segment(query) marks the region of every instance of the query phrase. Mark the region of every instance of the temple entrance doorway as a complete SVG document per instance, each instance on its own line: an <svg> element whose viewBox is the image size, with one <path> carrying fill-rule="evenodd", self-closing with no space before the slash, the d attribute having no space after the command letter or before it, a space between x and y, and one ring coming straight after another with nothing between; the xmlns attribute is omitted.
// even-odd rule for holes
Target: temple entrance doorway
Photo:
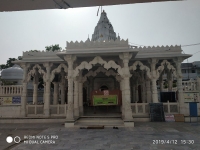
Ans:
<svg viewBox="0 0 200 150"><path fill-rule="evenodd" d="M101 91L108 90L108 87L104 85L100 87L100 89Z"/></svg>
<svg viewBox="0 0 200 150"><path fill-rule="evenodd" d="M121 92L119 89L119 84L114 77L110 76L111 77L104 76L104 74L100 73L95 77L91 78L88 79L91 80L87 83L90 83L89 88L86 89L89 90L85 93L88 93L87 97L87 101L84 105L84 116L88 116L109 117L121 117Z"/></svg>

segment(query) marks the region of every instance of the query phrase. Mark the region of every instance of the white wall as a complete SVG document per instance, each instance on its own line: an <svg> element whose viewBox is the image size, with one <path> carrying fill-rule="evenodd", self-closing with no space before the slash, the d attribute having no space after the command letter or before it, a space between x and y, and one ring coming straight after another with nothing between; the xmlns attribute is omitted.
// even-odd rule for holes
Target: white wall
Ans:
<svg viewBox="0 0 200 150"><path fill-rule="evenodd" d="M15 118L20 117L20 106L19 105L17 106L9 106L3 105L1 106L0 107L0 118L6 118L4 117Z"/></svg>

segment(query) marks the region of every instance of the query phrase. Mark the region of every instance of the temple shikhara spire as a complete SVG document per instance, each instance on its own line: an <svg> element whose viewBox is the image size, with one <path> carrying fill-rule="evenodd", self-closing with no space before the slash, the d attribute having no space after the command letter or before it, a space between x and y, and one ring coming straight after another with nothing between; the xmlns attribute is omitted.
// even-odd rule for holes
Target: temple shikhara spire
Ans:
<svg viewBox="0 0 200 150"><path fill-rule="evenodd" d="M114 31L113 27L107 16L106 12L104 10L101 14L101 15L96 27L95 26L94 34L92 36L92 41L98 41L111 40L115 40L117 39L116 34Z"/></svg>

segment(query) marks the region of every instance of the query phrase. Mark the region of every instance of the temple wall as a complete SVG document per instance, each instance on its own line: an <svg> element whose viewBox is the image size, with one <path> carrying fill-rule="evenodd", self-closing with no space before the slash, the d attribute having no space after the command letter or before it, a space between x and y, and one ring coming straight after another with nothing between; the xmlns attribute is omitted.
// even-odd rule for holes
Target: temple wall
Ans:
<svg viewBox="0 0 200 150"><path fill-rule="evenodd" d="M0 117L3 118L7 118L5 117L12 118L16 118L20 117L20 106L19 105L17 106L9 106L3 105L5 106L0 106Z"/></svg>

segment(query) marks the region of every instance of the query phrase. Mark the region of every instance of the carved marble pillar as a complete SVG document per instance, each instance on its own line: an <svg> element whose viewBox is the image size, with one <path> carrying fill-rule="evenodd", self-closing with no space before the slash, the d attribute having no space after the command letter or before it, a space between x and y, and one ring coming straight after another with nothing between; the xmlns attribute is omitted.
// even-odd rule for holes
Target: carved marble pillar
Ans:
<svg viewBox="0 0 200 150"><path fill-rule="evenodd" d="M79 76L80 76L79 79L78 89L79 87L78 91L78 95L79 107L79 116L82 116L84 112L83 107L83 83L88 80L87 79L86 77L82 77L82 71Z"/></svg>
<svg viewBox="0 0 200 150"><path fill-rule="evenodd" d="M37 105L38 101L38 87L39 77L37 69L34 76L33 87L33 104Z"/></svg>
<svg viewBox="0 0 200 150"><path fill-rule="evenodd" d="M45 91L45 95L44 110L44 115L47 117L51 116L50 115L50 98L51 100L50 93L51 84L50 77L50 72L52 65L52 63L45 63L43 64L46 69L46 77L44 74L44 78L43 76L45 83L46 86Z"/></svg>
<svg viewBox="0 0 200 150"><path fill-rule="evenodd" d="M147 103L151 103L152 101L152 97L151 94L152 96L151 91L150 86L151 88L150 84L150 80L147 80L146 83L146 99Z"/></svg>
<svg viewBox="0 0 200 150"><path fill-rule="evenodd" d="M145 103L146 101L146 91L145 82L144 80L141 86L142 88L142 102Z"/></svg>
<svg viewBox="0 0 200 150"><path fill-rule="evenodd" d="M38 101L38 83L34 83L33 86L33 104L37 105Z"/></svg>
<svg viewBox="0 0 200 150"><path fill-rule="evenodd" d="M183 114L187 113L185 109L184 102L183 92L182 79L181 64L183 60L182 58L176 58L178 59L174 59L175 63L176 63L177 75L177 84L178 96L178 100L180 109L180 113Z"/></svg>
<svg viewBox="0 0 200 150"><path fill-rule="evenodd" d="M168 86L168 91L171 92L172 91L173 83L172 76L172 72L170 70L167 72L167 76Z"/></svg>
<svg viewBox="0 0 200 150"><path fill-rule="evenodd" d="M159 78L160 90L160 92L163 92L163 75L162 72Z"/></svg>
<svg viewBox="0 0 200 150"><path fill-rule="evenodd" d="M67 77L68 81L68 104L67 115L66 117L67 121L74 121L74 101L73 94L74 96L73 89L73 85L74 81L73 72L74 72L73 67L73 63L76 59L77 58L71 55L67 55L63 58L67 61L68 65L68 73Z"/></svg>
<svg viewBox="0 0 200 150"><path fill-rule="evenodd" d="M24 64L21 64L22 69L23 67L23 85L22 83L23 87L22 91L21 104L20 113L21 117L26 117L26 111L27 97L27 80L28 68L31 66L28 64L23 63Z"/></svg>
<svg viewBox="0 0 200 150"><path fill-rule="evenodd" d="M58 104L59 90L59 86L58 82L53 82L54 86L54 92L53 105L57 105Z"/></svg>
<svg viewBox="0 0 200 150"><path fill-rule="evenodd" d="M83 108L83 83L81 80L79 83L79 88L78 92L79 96L78 94L79 102L79 112L80 116L82 116L84 111Z"/></svg>
<svg viewBox="0 0 200 150"><path fill-rule="evenodd" d="M78 85L79 87L79 83L77 79L74 79L74 115L76 118L79 117L79 99L78 94L79 96L78 91L79 93L78 89L79 91Z"/></svg>
<svg viewBox="0 0 200 150"><path fill-rule="evenodd" d="M43 87L44 87L43 92L43 105L45 102L45 94L46 88L46 84L44 82Z"/></svg>
<svg viewBox="0 0 200 150"><path fill-rule="evenodd" d="M138 102L139 100L139 96L138 93L139 95L138 90L138 82L136 81L135 94L135 102Z"/></svg>
<svg viewBox="0 0 200 150"><path fill-rule="evenodd" d="M124 101L124 83L122 79L121 78L120 85L120 89L122 92L122 107L121 105L122 118L124 118L124 104L125 106Z"/></svg>
<svg viewBox="0 0 200 150"><path fill-rule="evenodd" d="M136 91L135 93L136 87L137 86L133 85L133 90L132 88L133 97L132 95L133 99L133 102L137 101L136 100L136 95L135 97Z"/></svg>
<svg viewBox="0 0 200 150"><path fill-rule="evenodd" d="M122 101L123 101L122 103L123 107L121 108L124 108L124 120L126 123L127 124L126 120L127 121L129 121L128 125L129 124L134 125L134 123L130 123L133 121L131 105L130 87L130 79L131 75L130 73L128 64L130 59L132 56L132 55L128 53L124 53L120 55L120 59L124 60L123 61L123 77L122 75L123 81L123 86L124 84L123 92L123 96L124 94Z"/></svg>
<svg viewBox="0 0 200 150"><path fill-rule="evenodd" d="M60 85L61 93L61 104L65 104L65 74L63 70L61 73L61 81Z"/></svg>
<svg viewBox="0 0 200 150"><path fill-rule="evenodd" d="M153 59L150 60L151 66L151 79L152 87L151 85L152 91L152 102L154 103L158 103L158 99L157 84L156 83L157 79L156 70L155 69L157 61L154 57Z"/></svg>

